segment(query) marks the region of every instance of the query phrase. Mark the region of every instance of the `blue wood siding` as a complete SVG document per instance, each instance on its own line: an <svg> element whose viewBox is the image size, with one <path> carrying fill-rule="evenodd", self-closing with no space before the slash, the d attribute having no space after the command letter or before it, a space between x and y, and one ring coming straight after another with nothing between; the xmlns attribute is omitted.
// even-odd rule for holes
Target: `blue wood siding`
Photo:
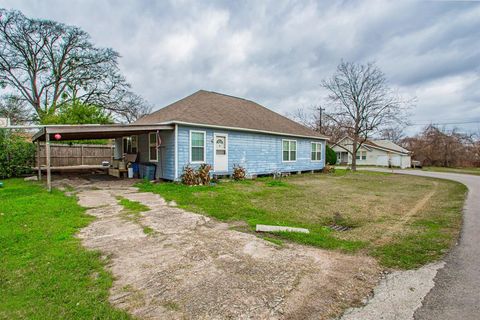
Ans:
<svg viewBox="0 0 480 320"><path fill-rule="evenodd" d="M170 180L174 180L175 172L175 164L174 160L175 156L175 152L174 148L175 144L174 135L174 131L164 131L160 131L161 143L160 148L158 152L158 161L152 162L149 161L149 139L148 134L139 135L138 143L139 153L139 162L148 162L157 165L156 177Z"/></svg>
<svg viewBox="0 0 480 320"><path fill-rule="evenodd" d="M288 172L314 170L318 170L324 168L325 150L325 140L312 139L256 133L241 131L227 130L185 126L178 125L178 175L180 176L185 165L189 164L190 160L190 130L206 131L206 163L214 165L214 147L213 138L215 133L228 135L228 173L232 173L234 164L239 164L246 168L248 175L268 174L277 171ZM282 162L282 139L297 140L297 160L293 162ZM322 161L311 161L311 142L321 142L322 146Z"/></svg>

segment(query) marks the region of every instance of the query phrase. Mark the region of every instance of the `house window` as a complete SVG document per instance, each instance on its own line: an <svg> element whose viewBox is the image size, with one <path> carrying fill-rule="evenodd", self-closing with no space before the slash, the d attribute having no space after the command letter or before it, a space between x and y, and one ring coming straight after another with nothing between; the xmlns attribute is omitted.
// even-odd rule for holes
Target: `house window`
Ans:
<svg viewBox="0 0 480 320"><path fill-rule="evenodd" d="M195 163L200 163L205 162L205 151L206 137L206 133L202 131L190 131L190 147L191 151L190 153L191 157L190 162Z"/></svg>
<svg viewBox="0 0 480 320"><path fill-rule="evenodd" d="M357 151L356 155L356 159L359 160L366 160L367 156L367 152L365 151Z"/></svg>
<svg viewBox="0 0 480 320"><path fill-rule="evenodd" d="M311 160L314 161L320 161L322 158L322 153L321 155L322 148L322 144L318 142L312 142L311 145Z"/></svg>
<svg viewBox="0 0 480 320"><path fill-rule="evenodd" d="M136 136L131 136L127 137L123 137L122 140L123 149L123 153L130 154L136 154L138 151L138 137Z"/></svg>
<svg viewBox="0 0 480 320"><path fill-rule="evenodd" d="M282 151L283 157L283 161L286 162L291 162L296 161L297 143L295 140L282 140L283 144L283 153Z"/></svg>
<svg viewBox="0 0 480 320"><path fill-rule="evenodd" d="M158 157L157 146L157 134L155 133L149 133L149 161L157 161Z"/></svg>

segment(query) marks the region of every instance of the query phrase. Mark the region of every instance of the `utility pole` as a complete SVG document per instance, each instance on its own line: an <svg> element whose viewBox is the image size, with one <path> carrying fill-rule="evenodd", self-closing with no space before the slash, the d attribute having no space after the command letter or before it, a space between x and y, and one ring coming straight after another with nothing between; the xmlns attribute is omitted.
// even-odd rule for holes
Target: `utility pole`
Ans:
<svg viewBox="0 0 480 320"><path fill-rule="evenodd" d="M322 114L324 110L325 112L325 108L323 108L320 106L317 108L319 112L319 117L318 130L321 134L322 130Z"/></svg>

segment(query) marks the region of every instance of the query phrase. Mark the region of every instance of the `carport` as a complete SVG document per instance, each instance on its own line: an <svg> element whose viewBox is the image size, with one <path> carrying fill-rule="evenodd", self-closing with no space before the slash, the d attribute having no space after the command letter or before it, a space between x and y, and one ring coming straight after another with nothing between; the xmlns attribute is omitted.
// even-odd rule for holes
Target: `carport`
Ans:
<svg viewBox="0 0 480 320"><path fill-rule="evenodd" d="M153 132L158 132L162 130L174 130L174 125L158 125L154 124L150 125L118 124L110 125L48 125L43 127L33 136L32 141L36 143L37 149L38 177L41 181L40 142L45 142L46 158L47 186L48 190L51 191L51 165L50 142L55 141L85 140L106 139L113 139L131 135L135 135Z"/></svg>

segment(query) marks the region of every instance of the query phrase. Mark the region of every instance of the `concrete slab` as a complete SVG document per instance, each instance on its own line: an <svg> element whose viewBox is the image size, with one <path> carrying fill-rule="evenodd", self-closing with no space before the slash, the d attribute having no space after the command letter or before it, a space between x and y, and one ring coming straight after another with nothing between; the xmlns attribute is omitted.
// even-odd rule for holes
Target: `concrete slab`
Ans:
<svg viewBox="0 0 480 320"><path fill-rule="evenodd" d="M281 226L262 225L258 224L260 225L256 225L256 231L259 232L290 232L309 233L309 230L304 228L289 227Z"/></svg>

